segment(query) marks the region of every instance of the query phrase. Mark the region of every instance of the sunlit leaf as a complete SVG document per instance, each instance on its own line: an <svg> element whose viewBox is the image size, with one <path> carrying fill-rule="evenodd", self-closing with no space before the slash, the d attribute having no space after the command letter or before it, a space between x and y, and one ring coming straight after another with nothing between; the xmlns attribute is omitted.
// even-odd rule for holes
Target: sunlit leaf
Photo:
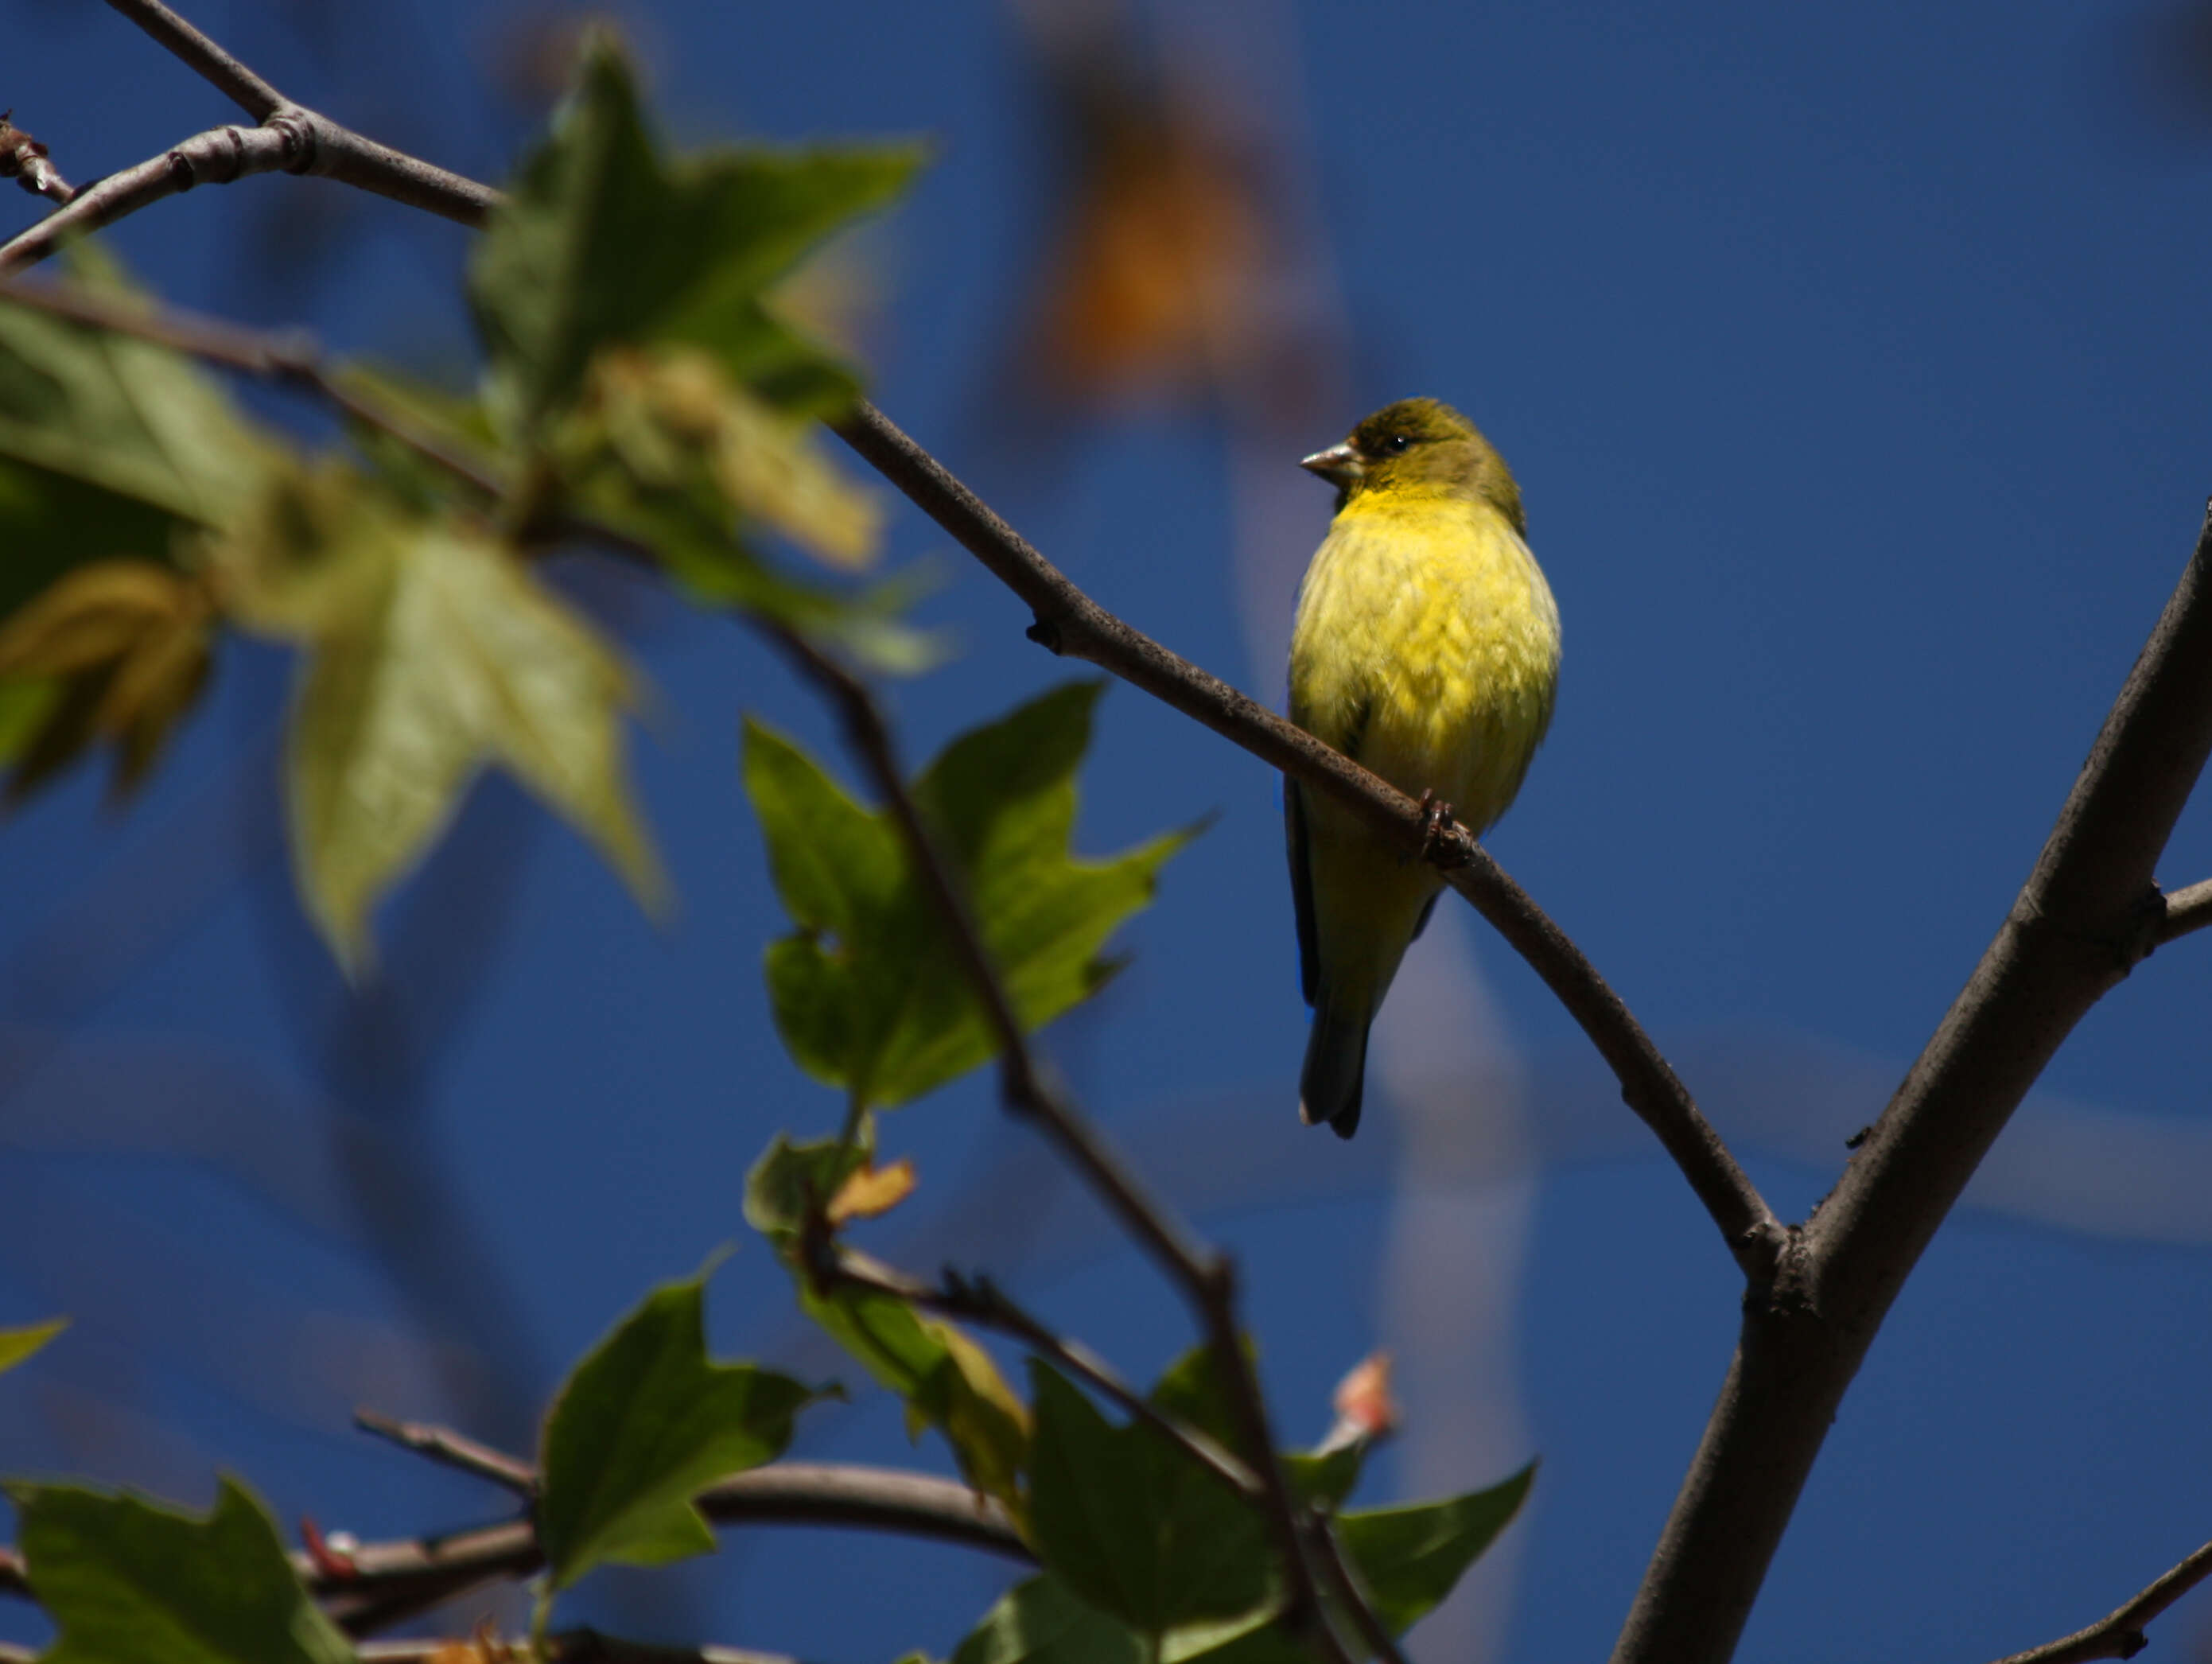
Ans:
<svg viewBox="0 0 2212 1664"><path fill-rule="evenodd" d="M7 1487L20 1513L19 1542L25 1554L33 1594L58 1627L59 1637L41 1656L48 1664L347 1664L355 1655L342 1633L309 1600L264 1508L236 1482L225 1478L213 1511L204 1520L129 1496L112 1496L71 1486L14 1484Z"/></svg>
<svg viewBox="0 0 2212 1664"><path fill-rule="evenodd" d="M500 765L586 835L649 908L659 904L663 881L626 786L624 716L634 698L628 671L588 623L538 583L507 550L468 522L416 517L349 472L331 468L283 482L234 533L210 546L209 558L236 616L307 647L289 742L289 794L295 862L308 910L344 965L358 969L369 957L368 918L375 903L427 852L480 768Z"/></svg>
<svg viewBox="0 0 2212 1664"><path fill-rule="evenodd" d="M592 362L585 401L562 434L562 460L575 467L575 453L603 444L645 491L682 491L700 483L712 486L724 505L714 519L727 525L737 514L760 522L832 566L856 569L872 562L880 538L882 511L877 500L830 460L807 418L778 410L738 383L710 355L695 346L643 351L621 347L603 351Z"/></svg>
<svg viewBox="0 0 2212 1664"><path fill-rule="evenodd" d="M221 525L258 486L278 446L242 416L217 378L179 353L108 331L70 323L0 298L0 458L149 510L166 519L204 525ZM89 246L80 245L70 255L71 276L108 301L136 305L137 297L114 266ZM150 531L156 523L116 507L105 513L102 531ZM167 550L134 542L83 550L84 554L159 556ZM81 494L63 500L81 509L96 505ZM19 483L13 495L41 490L40 485ZM0 609L19 598L0 588Z"/></svg>
<svg viewBox="0 0 2212 1664"><path fill-rule="evenodd" d="M556 1588L567 1588L599 1564L653 1565L712 1550L714 1537L692 1499L714 1479L772 1461L788 1445L795 1412L817 1394L787 1376L749 1365L714 1363L704 1349L702 1283L693 1278L658 1288L576 1367L561 1390L548 1418L543 1447L543 1487L537 1510L539 1535Z"/></svg>
<svg viewBox="0 0 2212 1664"><path fill-rule="evenodd" d="M167 565L130 558L88 562L70 569L0 624L0 677L16 687L46 687L35 720L25 711L7 796L15 801L64 768L99 739L115 744L118 791L126 791L142 779L203 687L210 667L214 622L213 601L204 585Z"/></svg>
<svg viewBox="0 0 2212 1664"><path fill-rule="evenodd" d="M530 434L577 392L591 356L605 344L681 339L709 349L742 380L753 381L764 333L784 334L759 307L759 294L833 229L890 199L908 179L920 158L909 146L824 148L799 151L724 150L670 162L644 127L630 72L610 39L602 35L586 51L578 81L549 138L524 165L477 247L470 274L470 295L491 362L491 406L511 434Z"/></svg>
<svg viewBox="0 0 2212 1664"><path fill-rule="evenodd" d="M785 1044L803 1068L871 1104L896 1107L987 1061L994 1049L990 1030L887 811L863 809L794 743L748 721L744 763L746 786L766 836L772 874L799 930L770 947L767 969L772 1004ZM1076 808L1074 772L1087 743L1098 683L1061 687L954 741L915 783L914 794L966 883L980 932L1022 1023L1040 1027L1097 991L1116 968L1101 951L1121 921L1151 899L1159 868L1193 834L1171 833L1103 861L1074 857L1068 852Z"/></svg>

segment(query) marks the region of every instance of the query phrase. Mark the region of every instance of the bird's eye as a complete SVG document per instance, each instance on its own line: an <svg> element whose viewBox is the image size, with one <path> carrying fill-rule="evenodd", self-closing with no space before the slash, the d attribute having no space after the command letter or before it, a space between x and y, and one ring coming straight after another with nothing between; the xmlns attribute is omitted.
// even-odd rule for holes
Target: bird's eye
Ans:
<svg viewBox="0 0 2212 1664"><path fill-rule="evenodd" d="M1378 447L1383 452L1392 455L1402 454L1409 448L1413 441L1409 434L1399 433L1387 435L1382 440Z"/></svg>

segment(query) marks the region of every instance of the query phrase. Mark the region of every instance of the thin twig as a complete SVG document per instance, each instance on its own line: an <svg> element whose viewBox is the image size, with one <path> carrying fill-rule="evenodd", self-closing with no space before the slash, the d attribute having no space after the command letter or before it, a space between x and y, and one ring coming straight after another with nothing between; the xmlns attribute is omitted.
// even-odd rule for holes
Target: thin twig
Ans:
<svg viewBox="0 0 2212 1664"><path fill-rule="evenodd" d="M2165 894L2163 915L2156 937L2160 944L2212 925L2212 878Z"/></svg>
<svg viewBox="0 0 2212 1664"><path fill-rule="evenodd" d="M227 125L197 134L156 156L107 176L73 193L66 204L0 246L0 277L19 272L60 251L68 243L167 197L205 184L223 184L260 173L304 171L313 150L301 124L280 118L264 127Z"/></svg>
<svg viewBox="0 0 2212 1664"><path fill-rule="evenodd" d="M1389 1664L1408 1664L1396 1640L1375 1609L1371 1597L1344 1551L1328 1519L1315 1516L1309 1527L1315 1544L1316 1557L1337 1597L1351 1612L1373 1655Z"/></svg>
<svg viewBox="0 0 2212 1664"><path fill-rule="evenodd" d="M1130 1415L1179 1447L1249 1502L1265 1504L1265 1488L1249 1467L1206 1436L1164 1413L1094 1351L1079 1341L1059 1335L1011 1299L987 1278L955 1278L949 1271L942 1284L933 1285L896 1272L842 1244L825 1269L831 1278L892 1296L918 1308L962 1319L1008 1335L1086 1381Z"/></svg>
<svg viewBox="0 0 2212 1664"><path fill-rule="evenodd" d="M1301 1511L1279 1459L1264 1400L1238 1327L1234 1267L1227 1255L1199 1243L1175 1216L1146 1193L1140 1183L1070 1102L1031 1048L990 957L952 868L943 856L908 788L888 726L866 685L805 638L774 620L758 619L756 625L830 698L842 720L848 738L884 798L1000 1047L1000 1094L1010 1109L1045 1133L1188 1299L1221 1369L1248 1462L1261 1481L1268 1521L1291 1591L1286 1622L1316 1635L1338 1664L1350 1664L1350 1656L1322 1605L1299 1522Z"/></svg>
<svg viewBox="0 0 2212 1664"><path fill-rule="evenodd" d="M11 122L12 111L0 112L0 178L14 177L23 190L60 205L66 205L76 193L52 162L47 146Z"/></svg>
<svg viewBox="0 0 2212 1664"><path fill-rule="evenodd" d="M1996 1661L1996 1664L2087 1664L2087 1661L2132 1658L2148 1644L2142 1628L2212 1574L2212 1543L2206 1544L2100 1622L2059 1640Z"/></svg>
<svg viewBox="0 0 2212 1664"><path fill-rule="evenodd" d="M259 122L287 103L278 91L195 27L158 0L109 0L109 4Z"/></svg>
<svg viewBox="0 0 2212 1664"><path fill-rule="evenodd" d="M357 1408L354 1417L356 1426L439 1463L489 1480L528 1500L538 1493L538 1478L532 1465L439 1425L395 1419L364 1408Z"/></svg>

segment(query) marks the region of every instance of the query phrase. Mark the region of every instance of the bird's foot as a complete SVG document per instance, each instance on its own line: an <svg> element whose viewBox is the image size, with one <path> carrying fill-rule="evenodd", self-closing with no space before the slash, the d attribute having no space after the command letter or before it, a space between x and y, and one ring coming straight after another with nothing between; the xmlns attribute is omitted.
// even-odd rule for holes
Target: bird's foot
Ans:
<svg viewBox="0 0 2212 1664"><path fill-rule="evenodd" d="M1453 806L1437 798L1432 787L1423 791L1419 802L1423 817L1424 830L1420 854L1423 862L1441 866L1461 865L1455 844L1449 835L1456 828Z"/></svg>

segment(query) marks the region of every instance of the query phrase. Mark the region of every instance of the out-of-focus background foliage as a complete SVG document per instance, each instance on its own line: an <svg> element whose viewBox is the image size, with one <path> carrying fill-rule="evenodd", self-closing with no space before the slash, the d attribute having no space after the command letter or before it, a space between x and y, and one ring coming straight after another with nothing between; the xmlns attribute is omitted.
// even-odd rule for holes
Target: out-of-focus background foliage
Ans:
<svg viewBox="0 0 2212 1664"><path fill-rule="evenodd" d="M1379 11L1260 0L738 7L618 6L671 137L928 135L939 160L902 210L833 252L808 294L875 366L878 399L1109 607L1258 694L1276 695L1291 590L1328 502L1291 465L1387 398L1433 392L1468 410L1515 465L1567 627L1566 683L1552 739L1492 847L1589 950L1665 1044L1785 1212L1819 1196L1994 930L2192 540L2212 476L2212 28L2176 4L1400 6ZM349 1431L356 1403L524 1447L549 1385L646 1288L742 1237L741 1174L776 1128L829 1129L840 1107L786 1062L765 1015L759 955L782 925L734 767L741 709L835 748L822 714L744 636L637 580L579 568L571 589L622 634L656 689L638 771L680 904L656 929L574 838L495 780L380 922L381 975L349 992L292 896L275 787L285 667L269 647L228 643L214 696L140 802L115 815L86 777L0 828L0 1325L69 1313L69 1334L0 1386L0 1470L87 1474L204 1505L224 1467L329 1530L406 1534L495 1515L503 1500ZM1379 1110L1348 1149L1294 1125L1302 1029L1273 780L1197 726L1118 688L1103 703L1079 842L1105 850L1218 811L1127 937L1130 969L1049 1041L1083 1097L1176 1199L1237 1248L1285 1436L1317 1435L1336 1376L1378 1342L1396 1350L1409 1425L1370 1499L1478 1486L1542 1454L1532 1510L1415 1647L1424 1658L1593 1656L1609 1644L1726 1363L1735 1275L1704 1219L1533 978L1449 909L1385 1016ZM2201 941L2145 963L2075 1037L1909 1289L1844 1409L1746 1641L1747 1656L1976 1658L2076 1628L2212 1534L2212 1161ZM108 241L173 300L453 380L471 374L459 288L465 233L325 183L268 178L157 205ZM447 167L497 179L541 122L584 15L513 4L229 0L191 15L292 95ZM923 1190L879 1237L907 1263L975 1262L1144 1376L1185 1343L1183 1316L974 1078L890 1118L884 1147L918 1157ZM842 1660L950 1649L1006 1576L965 1552L848 1535L760 1532L675 1575L676 1603L608 1579L605 1622ZM80 184L235 112L111 12L65 0L0 0L0 99ZM961 656L896 695L913 756L1065 672L1021 639L1024 612L914 513L898 513L893 552L942 576L922 615L956 633ZM745 1240L713 1286L718 1346L827 1373L765 1248ZM807 1421L802 1453L912 1461L888 1397ZM2148 1659L2194 1657L2212 1623L2202 1602L2160 1625ZM2212 873L2212 815L2185 818L2165 878ZM39 211L9 192L0 232Z"/></svg>

